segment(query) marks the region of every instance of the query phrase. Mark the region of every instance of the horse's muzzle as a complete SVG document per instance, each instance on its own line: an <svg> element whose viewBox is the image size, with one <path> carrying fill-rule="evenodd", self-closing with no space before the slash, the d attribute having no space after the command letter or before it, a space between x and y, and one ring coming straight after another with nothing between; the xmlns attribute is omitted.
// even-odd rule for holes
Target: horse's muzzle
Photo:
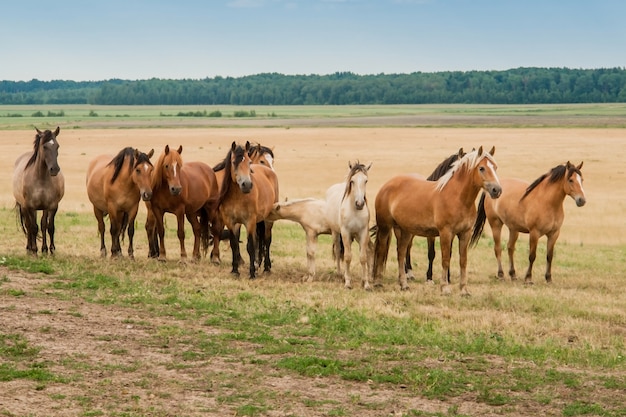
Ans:
<svg viewBox="0 0 626 417"><path fill-rule="evenodd" d="M253 185L252 181L241 181L239 185L240 189L242 192L242 193L246 194L250 193L253 187Z"/></svg>
<svg viewBox="0 0 626 417"><path fill-rule="evenodd" d="M57 176L60 171L60 167L58 166L54 167L49 168L49 172L51 176Z"/></svg>
<svg viewBox="0 0 626 417"><path fill-rule="evenodd" d="M581 207L585 205L586 204L586 200L585 197L576 197L575 200L577 207Z"/></svg>
<svg viewBox="0 0 626 417"><path fill-rule="evenodd" d="M147 201L151 200L152 196L152 191L145 191L141 192L141 197L143 201Z"/></svg>
<svg viewBox="0 0 626 417"><path fill-rule="evenodd" d="M492 199L496 199L499 198L502 193L502 187L498 184L487 184L486 189Z"/></svg>
<svg viewBox="0 0 626 417"><path fill-rule="evenodd" d="M180 187L170 187L170 191L171 195L176 196L180 195L182 191L182 187L178 186Z"/></svg>
<svg viewBox="0 0 626 417"><path fill-rule="evenodd" d="M365 206L365 202L363 201L356 201L355 204L355 208L358 210L362 210Z"/></svg>

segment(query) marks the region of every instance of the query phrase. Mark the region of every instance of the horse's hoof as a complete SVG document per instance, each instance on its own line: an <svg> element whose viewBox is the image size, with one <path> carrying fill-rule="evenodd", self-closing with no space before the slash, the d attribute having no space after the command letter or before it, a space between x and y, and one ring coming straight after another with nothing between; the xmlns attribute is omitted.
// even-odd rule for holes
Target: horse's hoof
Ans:
<svg viewBox="0 0 626 417"><path fill-rule="evenodd" d="M383 286L382 282L376 282L373 284L374 288L382 288Z"/></svg>
<svg viewBox="0 0 626 417"><path fill-rule="evenodd" d="M523 285L530 286L534 285L534 282L529 280L527 280L523 283L525 284Z"/></svg>
<svg viewBox="0 0 626 417"><path fill-rule="evenodd" d="M352 289L352 286L350 284L346 284L345 286L344 284L344 288L350 290Z"/></svg>
<svg viewBox="0 0 626 417"><path fill-rule="evenodd" d="M425 283L428 285L434 285L434 281L431 279L427 279Z"/></svg>
<svg viewBox="0 0 626 417"><path fill-rule="evenodd" d="M447 285L441 287L441 294L444 295L449 295L451 294L451 290L449 286Z"/></svg>
<svg viewBox="0 0 626 417"><path fill-rule="evenodd" d="M363 288L364 288L365 291L372 291L372 287L368 284L364 284Z"/></svg>
<svg viewBox="0 0 626 417"><path fill-rule="evenodd" d="M221 263L220 259L218 258L211 258L211 263L214 265L220 265Z"/></svg>
<svg viewBox="0 0 626 417"><path fill-rule="evenodd" d="M164 263L166 262L166 258L162 257L158 257L157 260L160 262Z"/></svg>
<svg viewBox="0 0 626 417"><path fill-rule="evenodd" d="M409 286L407 285L403 286L401 286L400 289L402 291L407 291L409 290Z"/></svg>

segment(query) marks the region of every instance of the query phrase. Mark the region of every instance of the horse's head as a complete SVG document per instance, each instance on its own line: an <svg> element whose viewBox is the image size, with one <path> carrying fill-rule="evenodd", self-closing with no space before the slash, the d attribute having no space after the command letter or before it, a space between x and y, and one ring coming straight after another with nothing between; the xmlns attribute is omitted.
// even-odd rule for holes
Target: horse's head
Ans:
<svg viewBox="0 0 626 417"><path fill-rule="evenodd" d="M586 199L582 183L583 183L583 178L581 170L583 163L582 161L578 166L575 166L568 161L566 165L566 174L567 180L564 185L566 194L573 198L579 208L580 207L584 206L586 202Z"/></svg>
<svg viewBox="0 0 626 417"><path fill-rule="evenodd" d="M59 145L57 139L56 139L60 132L60 127L57 127L55 131L45 130L43 132L36 128L37 133L35 141L35 145L37 146L36 153L39 153L43 158L49 173L51 176L55 176L61 171L58 162L58 153Z"/></svg>
<svg viewBox="0 0 626 417"><path fill-rule="evenodd" d="M250 193L253 186L251 174L252 174L251 166L251 160L249 155L250 143L246 142L245 148L233 142L231 147L230 156L230 170L231 180L236 183L244 194Z"/></svg>
<svg viewBox="0 0 626 417"><path fill-rule="evenodd" d="M257 144L249 149L248 154L253 164L260 164L265 166L273 170L274 158L273 149L259 144Z"/></svg>
<svg viewBox="0 0 626 417"><path fill-rule="evenodd" d="M182 191L182 187L180 177L180 170L182 169L183 163L182 159L180 155L183 149L181 144L177 150L171 150L168 145L166 145L160 168L162 177L167 183L170 193L174 196L179 195Z"/></svg>
<svg viewBox="0 0 626 417"><path fill-rule="evenodd" d="M154 148L148 154L141 152L136 148L134 151L134 164L131 176L134 183L140 190L140 195L143 201L149 201L152 197L152 191L151 180L154 169L154 167L150 161L150 159L154 154Z"/></svg>
<svg viewBox="0 0 626 417"><path fill-rule="evenodd" d="M365 206L367 201L366 196L366 186L368 179L368 172L372 165L372 162L367 166L361 164L357 161L355 164L349 163L350 170L347 177L346 186L343 198L344 199L349 196L352 196L356 210L362 210Z"/></svg>
<svg viewBox="0 0 626 417"><path fill-rule="evenodd" d="M493 156L495 152L495 146L488 152L483 153L482 145L478 150L476 155L477 159L475 174L475 180L478 185L494 199L500 197L502 190L496 171L497 171L497 165Z"/></svg>

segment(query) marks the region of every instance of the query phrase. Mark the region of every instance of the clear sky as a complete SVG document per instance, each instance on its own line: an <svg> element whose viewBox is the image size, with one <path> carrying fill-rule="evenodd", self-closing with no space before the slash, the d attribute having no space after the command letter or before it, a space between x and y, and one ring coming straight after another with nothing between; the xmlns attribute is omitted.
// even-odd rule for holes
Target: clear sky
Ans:
<svg viewBox="0 0 626 417"><path fill-rule="evenodd" d="M0 4L0 80L87 80L168 78L172 79L240 76L271 72L286 74L329 74L346 71L363 74L482 70L503 70L520 67L608 68L626 66L626 0L208 0L3 0Z"/></svg>

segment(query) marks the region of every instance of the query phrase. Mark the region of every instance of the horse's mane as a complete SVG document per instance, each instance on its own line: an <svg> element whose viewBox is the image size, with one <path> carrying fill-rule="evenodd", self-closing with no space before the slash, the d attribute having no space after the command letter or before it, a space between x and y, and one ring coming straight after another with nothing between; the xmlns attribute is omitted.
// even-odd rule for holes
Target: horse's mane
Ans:
<svg viewBox="0 0 626 417"><path fill-rule="evenodd" d="M431 174L427 178L428 181L436 181L440 179L452 167L453 163L457 161L460 157L460 153L456 153L451 155L439 164Z"/></svg>
<svg viewBox="0 0 626 417"><path fill-rule="evenodd" d="M542 175L538 178L531 184L527 188L524 194L521 198L520 201L522 200L536 188L544 179L548 178L548 183L554 183L562 180L567 173L567 177L571 176L574 172L582 176L581 171L575 166L569 163L569 169L566 165L562 164L557 166L553 168L547 173Z"/></svg>
<svg viewBox="0 0 626 417"><path fill-rule="evenodd" d="M346 177L346 187L343 194L342 201L350 194L351 190L351 184L350 180L353 176L359 172L364 173L367 177L368 173L368 168L363 164L362 164L357 160L355 164L351 166L350 170Z"/></svg>
<svg viewBox="0 0 626 417"><path fill-rule="evenodd" d="M41 143L54 138L53 134L50 130L46 130L40 133L38 132L35 136L35 138L33 143L33 147L34 151L31 157L27 163L26 168L34 164L39 154L40 147Z"/></svg>
<svg viewBox="0 0 626 417"><path fill-rule="evenodd" d="M464 170L469 171L476 167L482 159L487 158L495 164L493 158L489 152L484 151L479 155L479 150L473 150L452 164L452 167L437 181L436 188L437 191L441 191L447 184L457 171Z"/></svg>
<svg viewBox="0 0 626 417"><path fill-rule="evenodd" d="M273 159L274 157L273 149L263 145L256 143L252 143L250 148L248 152L249 156L252 156L254 152L258 151L260 155L266 154L266 153L270 155Z"/></svg>
<svg viewBox="0 0 626 417"><path fill-rule="evenodd" d="M110 182L114 183L118 176L124 164L125 157L129 157L129 171L134 167L134 157L135 153L133 147L126 147L119 152L109 163L108 165L114 165L114 171Z"/></svg>

